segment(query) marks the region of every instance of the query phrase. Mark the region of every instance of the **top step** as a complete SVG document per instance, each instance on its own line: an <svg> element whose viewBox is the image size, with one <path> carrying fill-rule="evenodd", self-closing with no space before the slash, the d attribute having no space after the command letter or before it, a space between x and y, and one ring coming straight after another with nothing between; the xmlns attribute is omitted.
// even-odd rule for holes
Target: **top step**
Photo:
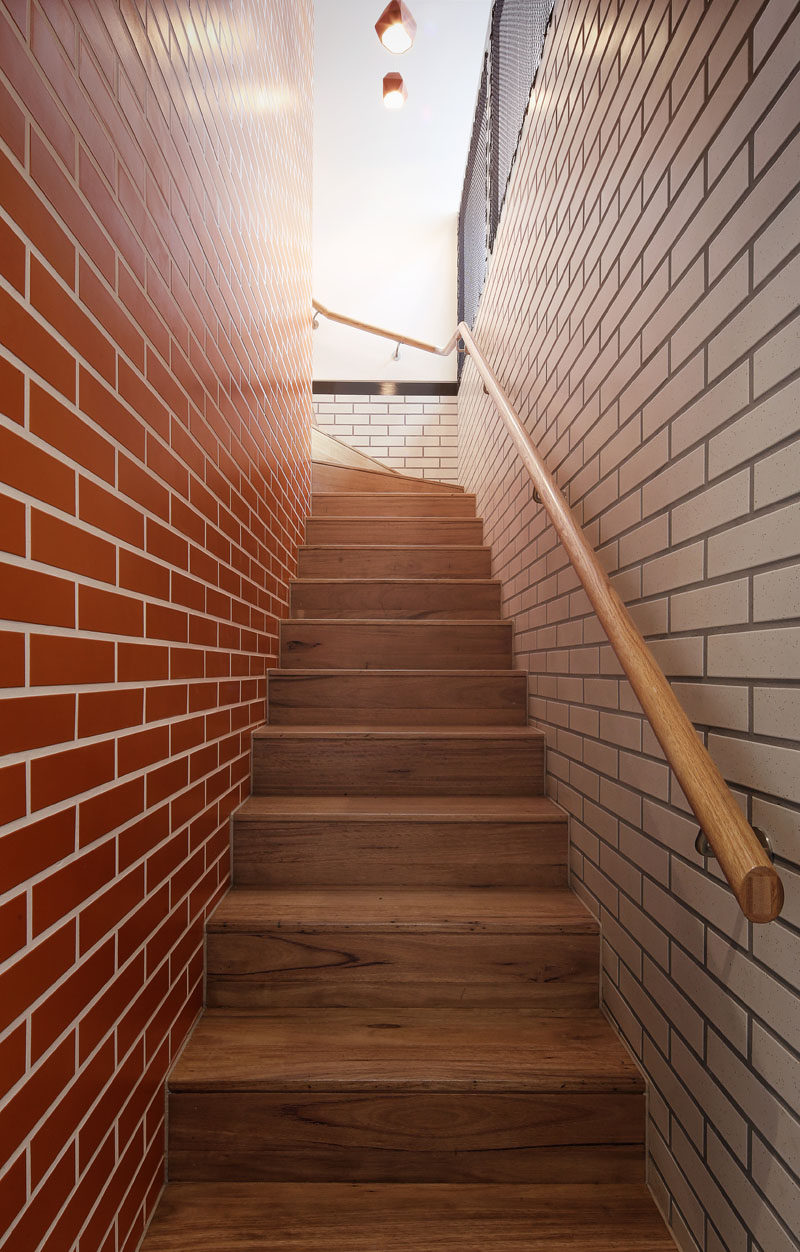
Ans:
<svg viewBox="0 0 800 1252"><path fill-rule="evenodd" d="M342 491L349 492L370 492L451 494L463 494L463 488L455 484L446 484L427 479L406 477L389 473L381 473L314 462L312 466L312 489L313 493Z"/></svg>
<svg viewBox="0 0 800 1252"><path fill-rule="evenodd" d="M312 499L312 517L406 517L474 518L476 513L475 496L466 494L436 494L429 492L390 491L356 492L315 492Z"/></svg>

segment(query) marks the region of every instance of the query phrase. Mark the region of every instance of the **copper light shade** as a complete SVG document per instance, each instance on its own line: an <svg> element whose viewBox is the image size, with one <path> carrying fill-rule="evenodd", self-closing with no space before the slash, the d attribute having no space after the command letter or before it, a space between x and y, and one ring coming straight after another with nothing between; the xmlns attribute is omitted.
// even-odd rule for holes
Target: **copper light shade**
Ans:
<svg viewBox="0 0 800 1252"><path fill-rule="evenodd" d="M384 46L391 52L398 54L404 53L412 46L417 28L417 24L404 0L391 0L376 23L375 28L379 38Z"/></svg>
<svg viewBox="0 0 800 1252"><path fill-rule="evenodd" d="M402 76L396 72L386 74L383 80L383 101L386 108L395 110L403 107L408 95Z"/></svg>

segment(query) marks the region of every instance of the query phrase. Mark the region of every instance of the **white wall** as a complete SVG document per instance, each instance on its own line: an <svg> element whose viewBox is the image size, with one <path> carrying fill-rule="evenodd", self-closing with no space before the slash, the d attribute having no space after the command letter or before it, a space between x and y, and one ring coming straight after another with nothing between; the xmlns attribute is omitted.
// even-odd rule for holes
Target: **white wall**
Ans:
<svg viewBox="0 0 800 1252"><path fill-rule="evenodd" d="M448 340L456 323L456 231L458 207L491 3L487 0L410 0L419 27L413 49L397 57L382 48L373 29L386 0L315 0L314 179L314 288L317 299L332 309L439 344ZM314 377L318 379L454 380L456 357L442 358L403 348L399 362L392 361L394 344L323 321L314 337ZM403 110L387 111L382 104L382 76L395 69L403 74L410 95Z"/></svg>

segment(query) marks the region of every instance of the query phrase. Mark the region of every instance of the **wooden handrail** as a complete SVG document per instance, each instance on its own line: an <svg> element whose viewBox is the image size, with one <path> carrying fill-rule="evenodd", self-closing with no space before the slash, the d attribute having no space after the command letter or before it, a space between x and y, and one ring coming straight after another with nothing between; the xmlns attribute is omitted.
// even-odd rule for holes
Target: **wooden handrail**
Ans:
<svg viewBox="0 0 800 1252"><path fill-rule="evenodd" d="M441 348L416 339L412 338L333 312L317 302L312 300L312 306L317 313L332 321L388 339L399 344L440 356L446 356L450 354L456 345L460 336L457 328L448 344Z"/></svg>
<svg viewBox="0 0 800 1252"><path fill-rule="evenodd" d="M745 916L752 922L765 923L779 916L783 903L783 884L770 860L692 724L573 515L563 495L538 454L528 434L465 323L460 323L448 347L442 350L335 314L316 304L315 309L326 317L438 355L447 355L461 338L501 415L555 529L664 752L712 848Z"/></svg>

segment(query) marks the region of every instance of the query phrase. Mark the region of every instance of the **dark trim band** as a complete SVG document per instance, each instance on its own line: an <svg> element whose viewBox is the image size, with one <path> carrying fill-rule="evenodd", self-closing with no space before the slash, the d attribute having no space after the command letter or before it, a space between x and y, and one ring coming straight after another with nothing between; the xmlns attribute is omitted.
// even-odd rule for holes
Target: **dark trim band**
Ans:
<svg viewBox="0 0 800 1252"><path fill-rule="evenodd" d="M458 383L454 382L352 381L342 380L324 381L313 381L313 394L358 394L390 396L395 395L441 395L454 396L458 394Z"/></svg>

